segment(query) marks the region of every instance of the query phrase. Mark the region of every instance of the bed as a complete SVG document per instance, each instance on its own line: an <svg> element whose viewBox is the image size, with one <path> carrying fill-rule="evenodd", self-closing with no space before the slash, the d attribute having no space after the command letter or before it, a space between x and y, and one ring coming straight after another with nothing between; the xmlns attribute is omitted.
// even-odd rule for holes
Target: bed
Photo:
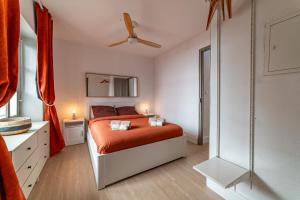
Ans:
<svg viewBox="0 0 300 200"><path fill-rule="evenodd" d="M139 115L125 115L121 116L112 116L97 118L90 118L87 136L88 145L92 164L97 186L97 189L102 189L111 184L126 178L150 169L185 156L186 154L185 150L186 142L185 136L183 135L181 127L174 124L167 123L162 127L150 127L147 122L149 120L145 116ZM114 131L110 130L109 124L111 120L127 120L131 121L131 128L126 131Z"/></svg>

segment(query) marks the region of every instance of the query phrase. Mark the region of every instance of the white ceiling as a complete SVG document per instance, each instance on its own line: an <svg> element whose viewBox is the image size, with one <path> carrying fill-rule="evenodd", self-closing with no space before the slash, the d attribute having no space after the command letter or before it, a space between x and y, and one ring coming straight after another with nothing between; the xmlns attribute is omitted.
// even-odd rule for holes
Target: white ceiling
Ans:
<svg viewBox="0 0 300 200"><path fill-rule="evenodd" d="M133 20L137 21L139 25L135 30L138 36L144 39L158 43L162 45L162 49L157 49L145 46L141 44L125 44L121 46L114 47L113 51L120 51L150 57L155 57L170 49L178 44L195 36L205 30L205 25L209 8L209 4L202 0L42 0L43 4L47 6L54 18L54 37L60 39L83 44L100 46L106 49L108 44L125 39L128 35L123 21L122 12L128 12Z"/></svg>

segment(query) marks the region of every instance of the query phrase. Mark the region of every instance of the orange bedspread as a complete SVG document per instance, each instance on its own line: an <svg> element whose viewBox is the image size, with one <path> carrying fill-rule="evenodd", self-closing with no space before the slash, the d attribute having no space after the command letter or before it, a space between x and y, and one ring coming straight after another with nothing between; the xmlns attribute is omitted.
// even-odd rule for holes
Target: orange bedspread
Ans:
<svg viewBox="0 0 300 200"><path fill-rule="evenodd" d="M114 152L143 145L152 143L176 137L182 136L183 132L182 128L178 125L167 123L161 127L151 127L148 123L148 118L141 115L124 115L122 116L116 116L97 118L90 121L89 124L92 136L97 146L98 153L105 154ZM110 120L126 120L131 121L131 128L126 131L112 131L110 127Z"/></svg>

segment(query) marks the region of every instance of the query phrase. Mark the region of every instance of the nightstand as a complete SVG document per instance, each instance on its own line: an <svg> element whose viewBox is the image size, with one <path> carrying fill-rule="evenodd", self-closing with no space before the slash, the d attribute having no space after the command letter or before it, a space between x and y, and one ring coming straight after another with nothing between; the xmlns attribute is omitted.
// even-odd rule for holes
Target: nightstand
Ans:
<svg viewBox="0 0 300 200"><path fill-rule="evenodd" d="M85 119L81 118L77 119L65 119L63 120L63 124L64 136L66 145L72 145L84 143L85 133L84 135L85 129Z"/></svg>

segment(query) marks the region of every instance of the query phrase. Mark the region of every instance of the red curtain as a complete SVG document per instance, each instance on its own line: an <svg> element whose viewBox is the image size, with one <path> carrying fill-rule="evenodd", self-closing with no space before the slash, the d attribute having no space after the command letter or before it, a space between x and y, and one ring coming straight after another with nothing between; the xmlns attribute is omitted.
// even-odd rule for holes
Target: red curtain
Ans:
<svg viewBox="0 0 300 200"><path fill-rule="evenodd" d="M18 46L20 30L20 13L19 0L0 0L0 107L6 104L16 91L18 80ZM0 200L25 200L25 198L20 187L11 159L11 158L5 143L1 135L0 136Z"/></svg>
<svg viewBox="0 0 300 200"><path fill-rule="evenodd" d="M20 28L20 15L19 4L18 0L1 0L0 3L0 107L6 104L16 91L18 79L18 47Z"/></svg>
<svg viewBox="0 0 300 200"><path fill-rule="evenodd" d="M56 109L54 105L55 99L54 83L53 62L53 49L52 45L53 29L53 23L51 15L45 7L42 10L39 5L40 4L35 3L36 18L37 26L37 52L38 56L37 77L37 82L39 93L41 99L44 103L44 120L48 120L50 124L50 154L51 156L61 151L65 147L65 143L62 135L57 114Z"/></svg>
<svg viewBox="0 0 300 200"><path fill-rule="evenodd" d="M1 135L0 136L0 200L25 200L25 198L19 184L11 159L10 155L8 151L5 143ZM9 0L7 1L11 1L13 0Z"/></svg>

